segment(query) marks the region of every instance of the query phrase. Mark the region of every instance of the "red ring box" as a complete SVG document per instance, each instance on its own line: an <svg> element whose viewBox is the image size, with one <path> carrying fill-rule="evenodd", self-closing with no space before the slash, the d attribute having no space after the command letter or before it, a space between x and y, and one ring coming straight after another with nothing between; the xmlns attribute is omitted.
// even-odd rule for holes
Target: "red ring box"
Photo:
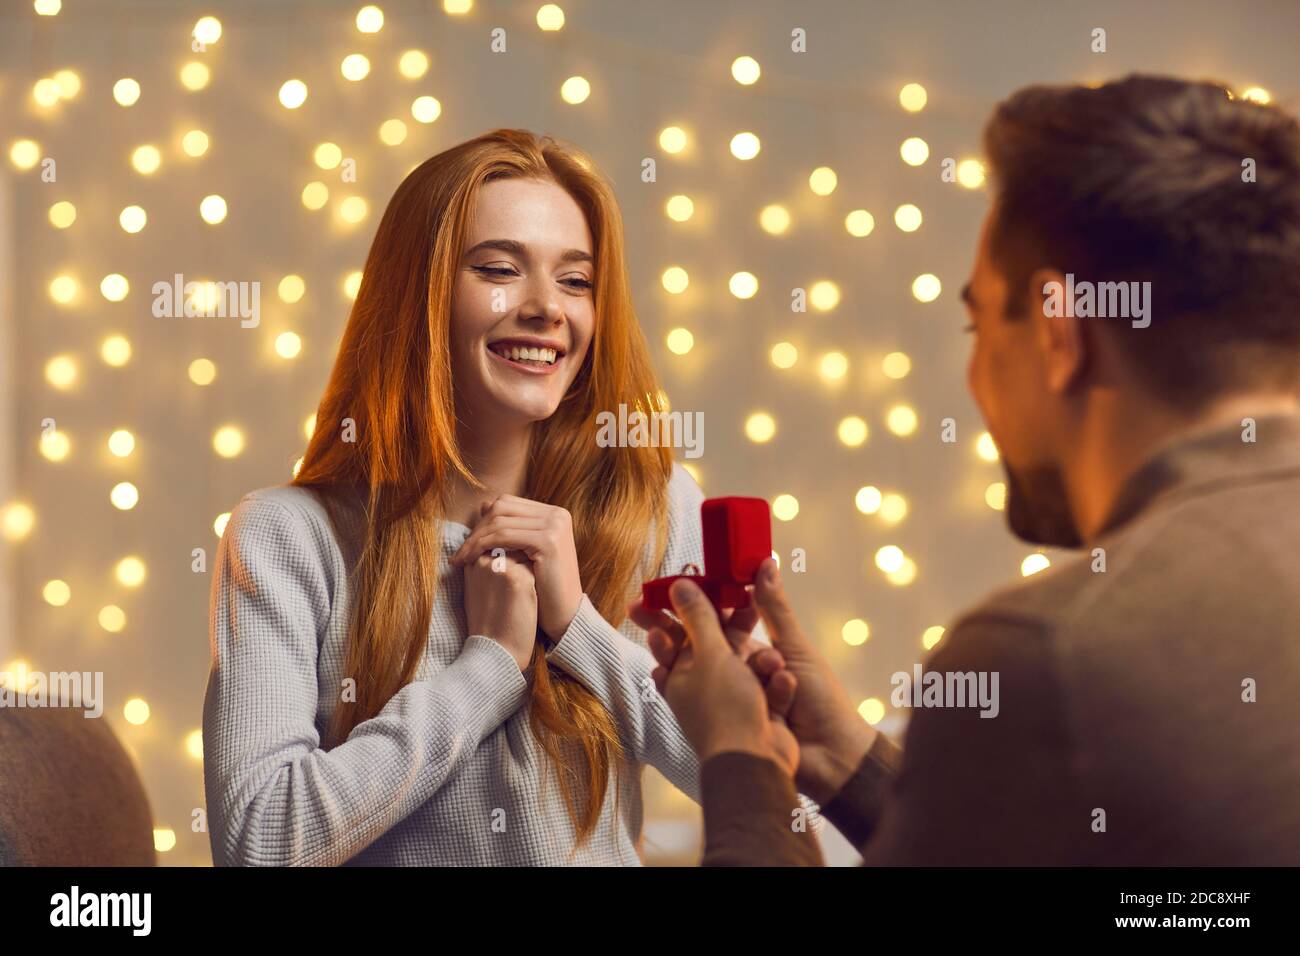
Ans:
<svg viewBox="0 0 1300 956"><path fill-rule="evenodd" d="M758 566L772 554L770 506L765 499L733 496L705 500L701 507L705 567L702 574L681 574L656 579L642 584L643 603L646 607L662 610L672 610L669 592L672 582L684 578L692 581L704 591L717 610L748 607L751 598L745 586L753 584Z"/></svg>

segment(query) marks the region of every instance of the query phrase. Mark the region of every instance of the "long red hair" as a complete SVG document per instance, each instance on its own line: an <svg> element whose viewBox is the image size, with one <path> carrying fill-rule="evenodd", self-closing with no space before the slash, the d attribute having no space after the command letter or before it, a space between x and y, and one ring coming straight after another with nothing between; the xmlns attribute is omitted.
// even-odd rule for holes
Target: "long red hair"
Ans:
<svg viewBox="0 0 1300 956"><path fill-rule="evenodd" d="M501 177L554 180L584 209L594 242L594 335L582 367L554 415L532 426L526 496L570 511L584 591L604 618L617 627L638 577L651 528L655 529L652 570L657 567L666 543L666 499L673 458L668 447L600 447L595 441L597 413L623 405L647 414L664 406L631 300L624 256L622 221L612 190L588 158L569 145L525 131L500 129L460 144L425 161L402 181L382 216L295 485L313 488L333 513L341 500L365 500L364 535L351 581L353 596L345 674L356 679L356 701L340 701L327 732L326 747L336 746L413 679L424 653L438 582L441 529L454 472L477 484L457 449L449 334L453 283L467 238L467 225L482 184ZM615 722L600 702L580 683L548 664L539 642L529 670L530 725L552 763L581 844L599 822L609 779L624 759ZM346 419L354 421L355 441L343 441Z"/></svg>

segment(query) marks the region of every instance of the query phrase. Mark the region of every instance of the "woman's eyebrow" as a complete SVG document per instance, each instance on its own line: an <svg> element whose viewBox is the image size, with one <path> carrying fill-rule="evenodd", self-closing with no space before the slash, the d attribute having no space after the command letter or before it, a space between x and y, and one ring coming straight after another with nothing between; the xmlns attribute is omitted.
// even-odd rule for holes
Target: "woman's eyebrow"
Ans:
<svg viewBox="0 0 1300 956"><path fill-rule="evenodd" d="M494 250L506 252L522 258L527 257L527 251L525 245L515 240L503 239L489 239L478 243L466 251L465 256L468 257L481 250ZM591 254L578 249L568 249L561 256L561 262L594 262Z"/></svg>

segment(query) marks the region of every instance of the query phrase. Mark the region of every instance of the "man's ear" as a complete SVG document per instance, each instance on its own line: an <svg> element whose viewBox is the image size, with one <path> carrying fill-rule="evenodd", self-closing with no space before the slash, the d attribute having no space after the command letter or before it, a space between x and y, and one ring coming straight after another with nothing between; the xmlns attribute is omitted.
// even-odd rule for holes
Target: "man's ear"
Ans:
<svg viewBox="0 0 1300 956"><path fill-rule="evenodd" d="M1043 360L1045 380L1049 389L1058 394L1072 388L1086 366L1088 345L1079 317L1075 315L1073 282L1067 282L1067 277L1055 269L1043 268L1037 270L1030 276L1027 301L1031 303L1029 320L1035 323L1035 335Z"/></svg>

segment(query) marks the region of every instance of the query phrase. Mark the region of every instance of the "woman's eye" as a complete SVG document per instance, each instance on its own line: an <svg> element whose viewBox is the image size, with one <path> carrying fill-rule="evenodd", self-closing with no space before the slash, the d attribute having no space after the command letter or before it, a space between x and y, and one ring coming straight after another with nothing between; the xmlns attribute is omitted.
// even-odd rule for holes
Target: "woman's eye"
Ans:
<svg viewBox="0 0 1300 956"><path fill-rule="evenodd" d="M480 266L471 266L470 268L474 271L481 274L504 277L515 276L518 274L514 269L506 267Z"/></svg>
<svg viewBox="0 0 1300 956"><path fill-rule="evenodd" d="M581 277L572 277L561 280L561 282L573 288L578 288L586 290L592 289L593 285L591 281Z"/></svg>

